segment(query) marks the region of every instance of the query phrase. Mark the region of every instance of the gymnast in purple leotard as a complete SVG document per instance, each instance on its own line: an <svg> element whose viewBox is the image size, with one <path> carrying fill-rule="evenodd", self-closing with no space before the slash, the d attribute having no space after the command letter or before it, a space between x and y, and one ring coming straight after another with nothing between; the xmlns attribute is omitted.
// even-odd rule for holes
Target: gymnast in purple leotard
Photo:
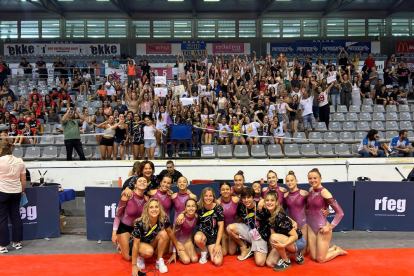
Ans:
<svg viewBox="0 0 414 276"><path fill-rule="evenodd" d="M173 220L173 225L175 225L177 217L184 211L185 207L185 202L190 198L197 200L197 196L193 194L187 189L188 185L188 183L187 179L183 176L177 180L177 187L179 188L179 192L175 193L171 196L173 204L173 207L175 211L174 222Z"/></svg>
<svg viewBox="0 0 414 276"><path fill-rule="evenodd" d="M279 198L278 200L280 205L283 206L284 206L284 193L288 192L287 191L285 188L281 187L279 187L277 183L278 182L278 178L277 175L274 171L270 170L267 175L267 181L269 185L268 187L262 189L262 198L265 198L266 193L270 190L274 190L277 191Z"/></svg>
<svg viewBox="0 0 414 276"><path fill-rule="evenodd" d="M232 196L232 192L230 184L228 182L224 182L220 184L220 191L221 197L216 202L223 207L224 213L224 232L222 238L222 250L223 256L230 255L234 255L237 250L237 244L234 240L229 237L227 230L227 226L233 223L236 223L236 219L237 207L240 200L238 196Z"/></svg>
<svg viewBox="0 0 414 276"><path fill-rule="evenodd" d="M338 256L345 255L348 253L335 245L329 248L333 228L338 225L344 215L343 211L330 192L321 185L322 178L318 169L313 169L308 174L308 181L311 186L307 200L308 206L308 215L307 219L308 225L308 236L309 252L312 260L322 263L329 261ZM329 223L322 212L325 209L329 208L330 205L336 213L332 223Z"/></svg>
<svg viewBox="0 0 414 276"><path fill-rule="evenodd" d="M245 180L243 171L239 170L235 176L234 177L234 185L235 186L231 187L232 192L232 196L235 196L240 198L241 194L242 191L245 186L244 187Z"/></svg>
<svg viewBox="0 0 414 276"><path fill-rule="evenodd" d="M252 186L251 186L255 192L254 202L259 203L261 199L264 199L260 196L262 195L260 182L256 181L254 182L253 182Z"/></svg>
<svg viewBox="0 0 414 276"><path fill-rule="evenodd" d="M171 191L170 190L173 179L171 175L169 174L165 174L162 179L159 188L149 191L148 194L150 198L154 198L158 199L161 203L168 218L169 218L173 203L171 198L171 194L167 194Z"/></svg>
<svg viewBox="0 0 414 276"><path fill-rule="evenodd" d="M196 263L198 262L198 258L192 237L194 232L194 229L197 224L198 219L198 215L196 214L197 208L197 201L193 198L188 198L185 203L185 209L184 222L180 225L176 224L174 228L174 232L177 242L183 244L187 252L179 252L179 259L183 264ZM172 261L176 262L176 251L174 246L172 254L167 264L171 263Z"/></svg>
<svg viewBox="0 0 414 276"><path fill-rule="evenodd" d="M123 196L122 197L118 205L118 208L116 216L114 220L112 237L112 241L116 247L117 245L119 250L120 250L124 259L131 262L131 257L129 254L129 242L131 234L134 228L134 221L141 216L144 206L149 198L143 194L147 187L147 181L143 176L137 179L133 193L131 197Z"/></svg>

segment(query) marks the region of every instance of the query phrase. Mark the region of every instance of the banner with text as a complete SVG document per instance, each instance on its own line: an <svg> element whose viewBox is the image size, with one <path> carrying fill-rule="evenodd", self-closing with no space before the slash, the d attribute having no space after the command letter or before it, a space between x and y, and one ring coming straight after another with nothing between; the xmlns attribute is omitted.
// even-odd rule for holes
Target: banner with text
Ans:
<svg viewBox="0 0 414 276"><path fill-rule="evenodd" d="M214 43L212 44L213 54L222 54L220 53L229 54L243 54L245 51L244 47L244 43Z"/></svg>
<svg viewBox="0 0 414 276"><path fill-rule="evenodd" d="M338 54L341 50L341 49L345 48L347 40L322 40L321 43L321 52L325 54L328 53Z"/></svg>
<svg viewBox="0 0 414 276"><path fill-rule="evenodd" d="M369 230L402 231L414 231L414 185L410 182L382 182L371 181L367 182L355 182L355 205L354 230Z"/></svg>
<svg viewBox="0 0 414 276"><path fill-rule="evenodd" d="M181 49L183 54L186 55L206 55L207 43L203 41L183 41L185 42L181 43Z"/></svg>
<svg viewBox="0 0 414 276"><path fill-rule="evenodd" d="M294 43L270 43L270 54L273 55L277 55L281 53L286 53L284 54L290 53L294 53L296 52L295 45Z"/></svg>
<svg viewBox="0 0 414 276"><path fill-rule="evenodd" d="M346 42L346 45L345 50L349 53L355 52L360 53L358 52L365 53L371 53L372 51L371 46L372 46L371 42ZM351 58L353 57L348 57Z"/></svg>
<svg viewBox="0 0 414 276"><path fill-rule="evenodd" d="M414 53L414 41L400 41L396 42L396 52L399 53Z"/></svg>
<svg viewBox="0 0 414 276"><path fill-rule="evenodd" d="M155 67L157 68L152 68L152 69L154 72L155 76L165 76L167 80L168 79L173 79L172 68L168 67L159 68Z"/></svg>
<svg viewBox="0 0 414 276"><path fill-rule="evenodd" d="M146 46L146 54L171 54L172 52L172 45L170 44L156 44L152 43L152 44L147 43Z"/></svg>
<svg viewBox="0 0 414 276"><path fill-rule="evenodd" d="M308 54L319 53L320 51L320 42L309 40L311 41L296 41L294 45L295 45L295 49L297 54Z"/></svg>
<svg viewBox="0 0 414 276"><path fill-rule="evenodd" d="M4 44L4 56L31 55L60 55L64 56L83 55L121 55L120 44L65 44L43 43L39 43L37 44Z"/></svg>

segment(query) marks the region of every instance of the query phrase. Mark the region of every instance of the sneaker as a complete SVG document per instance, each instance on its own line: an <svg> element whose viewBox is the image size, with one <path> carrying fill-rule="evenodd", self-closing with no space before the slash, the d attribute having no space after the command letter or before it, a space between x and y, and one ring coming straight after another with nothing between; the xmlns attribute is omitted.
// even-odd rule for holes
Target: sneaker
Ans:
<svg viewBox="0 0 414 276"><path fill-rule="evenodd" d="M280 272L288 269L292 267L291 266L290 260L287 262L281 258L280 258L278 262L274 267L274 271Z"/></svg>
<svg viewBox="0 0 414 276"><path fill-rule="evenodd" d="M207 263L207 252L201 252L201 256L199 260L200 265L201 264L203 264Z"/></svg>
<svg viewBox="0 0 414 276"><path fill-rule="evenodd" d="M125 154L125 160L129 160L129 155Z"/></svg>
<svg viewBox="0 0 414 276"><path fill-rule="evenodd" d="M7 247L1 247L0 249L0 253L8 253L8 251Z"/></svg>
<svg viewBox="0 0 414 276"><path fill-rule="evenodd" d="M134 160L134 156L133 155L129 155L129 160Z"/></svg>
<svg viewBox="0 0 414 276"><path fill-rule="evenodd" d="M139 256L137 258L137 266L140 270L144 270L145 268L145 263L144 258L143 258Z"/></svg>
<svg viewBox="0 0 414 276"><path fill-rule="evenodd" d="M175 157L179 158L179 154L177 152Z"/></svg>
<svg viewBox="0 0 414 276"><path fill-rule="evenodd" d="M253 255L253 253L250 247L246 247L244 248L240 248L241 253L237 258L238 260L242 260L241 261L246 259Z"/></svg>
<svg viewBox="0 0 414 276"><path fill-rule="evenodd" d="M302 254L299 252L298 254L297 252L295 259L297 263L297 264L301 265L304 264L305 260Z"/></svg>
<svg viewBox="0 0 414 276"><path fill-rule="evenodd" d="M164 260L165 259L161 258L157 261L156 262L156 269L158 269L160 273L167 273L168 271L168 269L164 262Z"/></svg>
<svg viewBox="0 0 414 276"><path fill-rule="evenodd" d="M21 249L22 248L22 244L20 242L16 244L14 243L13 242L12 247L16 249L17 250Z"/></svg>

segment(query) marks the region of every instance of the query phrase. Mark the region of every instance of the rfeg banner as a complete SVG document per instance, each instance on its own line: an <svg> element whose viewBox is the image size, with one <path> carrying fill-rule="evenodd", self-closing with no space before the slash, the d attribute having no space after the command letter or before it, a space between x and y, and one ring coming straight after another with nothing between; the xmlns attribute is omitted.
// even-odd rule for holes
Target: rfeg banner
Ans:
<svg viewBox="0 0 414 276"><path fill-rule="evenodd" d="M355 205L354 230L374 230L397 231L414 231L414 185L410 182L384 182L371 181L367 182L355 182Z"/></svg>
<svg viewBox="0 0 414 276"><path fill-rule="evenodd" d="M48 186L46 187L27 187L25 191L28 201L28 203L20 208L20 214L23 224L23 240L40 239L45 238L60 237L59 197L58 186ZM11 224L9 220L9 232L11 236Z"/></svg>
<svg viewBox="0 0 414 276"><path fill-rule="evenodd" d="M117 55L121 54L120 44L102 44L100 43L92 44L50 43L22 44L14 44L10 43L8 44L4 44L4 56L27 55L60 55L64 56L77 55Z"/></svg>

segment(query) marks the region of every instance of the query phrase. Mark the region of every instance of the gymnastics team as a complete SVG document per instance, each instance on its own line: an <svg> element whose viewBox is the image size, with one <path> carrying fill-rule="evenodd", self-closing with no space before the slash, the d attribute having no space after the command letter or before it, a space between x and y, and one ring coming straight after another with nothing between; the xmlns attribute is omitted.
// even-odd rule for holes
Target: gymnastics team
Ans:
<svg viewBox="0 0 414 276"><path fill-rule="evenodd" d="M321 185L322 177L317 168L308 172L308 180L311 187L308 191L298 189L296 176L291 170L285 179L288 190L277 185L278 177L274 171L269 171L267 175L268 187L261 189L260 183L256 182L250 187L244 186L245 181L243 172L239 171L234 177L234 187L227 182L220 183L220 198L216 197L214 190L210 187L203 189L200 200L188 188L188 180L184 177L180 177L177 182L178 192L174 193L170 190L173 179L169 174L163 175L161 179L154 175L154 164L149 161L142 161L134 170L133 175L125 181L113 227L112 241L125 260L132 262L132 275L138 275L145 267L145 259L156 256L156 268L161 273L168 272L167 265L178 260L186 265L194 263L206 264L209 260L218 267L223 263L223 256L239 254L237 259L241 261L253 257L257 266L267 266L278 272L289 269L293 260L300 265L304 264L307 253L313 261L323 263L348 253L338 246L329 247L333 228L338 225L344 215L342 209L327 189ZM336 213L331 224L325 218L329 213L329 205ZM168 219L173 208L175 212L174 221ZM168 253L172 255L165 264L163 256ZM196 246L201 250L200 258L197 254ZM289 209L289 216L284 212ZM193 232L198 225L197 233Z"/></svg>

